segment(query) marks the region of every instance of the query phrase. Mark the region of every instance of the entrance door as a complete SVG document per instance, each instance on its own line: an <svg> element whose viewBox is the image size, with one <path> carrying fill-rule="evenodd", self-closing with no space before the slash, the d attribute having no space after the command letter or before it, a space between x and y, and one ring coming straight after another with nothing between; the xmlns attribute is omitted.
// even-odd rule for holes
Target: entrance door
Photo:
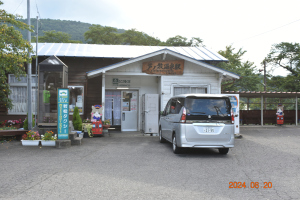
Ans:
<svg viewBox="0 0 300 200"><path fill-rule="evenodd" d="M121 131L137 131L138 126L137 128L138 122L137 124L138 118L137 116L138 112L138 91L122 91L121 93L122 98L121 103L121 110L122 108L121 115Z"/></svg>
<svg viewBox="0 0 300 200"><path fill-rule="evenodd" d="M105 120L109 119L111 125L121 125L121 91L107 90L106 89L105 96Z"/></svg>

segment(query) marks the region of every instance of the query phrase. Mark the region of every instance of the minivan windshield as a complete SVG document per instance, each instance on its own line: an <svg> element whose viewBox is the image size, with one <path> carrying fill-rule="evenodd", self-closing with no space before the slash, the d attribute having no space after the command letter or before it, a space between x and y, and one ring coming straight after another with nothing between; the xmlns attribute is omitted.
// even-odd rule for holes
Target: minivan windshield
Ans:
<svg viewBox="0 0 300 200"><path fill-rule="evenodd" d="M186 98L185 102L185 106L187 114L187 118L194 119L209 119L207 118L215 119L219 119L230 118L231 112L231 107L229 98L224 97L220 98L201 98L194 97L190 98Z"/></svg>

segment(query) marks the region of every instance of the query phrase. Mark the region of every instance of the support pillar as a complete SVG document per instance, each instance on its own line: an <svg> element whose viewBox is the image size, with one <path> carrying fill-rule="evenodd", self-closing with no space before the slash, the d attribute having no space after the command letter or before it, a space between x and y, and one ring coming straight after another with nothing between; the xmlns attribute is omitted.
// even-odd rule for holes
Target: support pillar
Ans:
<svg viewBox="0 0 300 200"><path fill-rule="evenodd" d="M264 110L263 101L263 95L261 95L261 126L263 126L263 108Z"/></svg>
<svg viewBox="0 0 300 200"><path fill-rule="evenodd" d="M295 119L296 120L295 123L296 127L298 124L298 99L296 95L296 99L295 112L295 116L296 114Z"/></svg>
<svg viewBox="0 0 300 200"><path fill-rule="evenodd" d="M102 115L102 121L106 120L105 119L105 72L103 72L102 75L102 108L103 106Z"/></svg>

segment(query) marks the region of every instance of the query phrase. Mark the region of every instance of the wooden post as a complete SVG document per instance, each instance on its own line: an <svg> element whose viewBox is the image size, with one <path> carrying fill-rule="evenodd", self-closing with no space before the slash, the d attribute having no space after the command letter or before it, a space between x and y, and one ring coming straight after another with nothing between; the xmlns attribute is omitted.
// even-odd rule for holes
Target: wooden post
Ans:
<svg viewBox="0 0 300 200"><path fill-rule="evenodd" d="M263 103L263 95L261 95L261 126L263 126L263 108L264 110Z"/></svg>
<svg viewBox="0 0 300 200"><path fill-rule="evenodd" d="M296 99L295 112L295 116L296 114L295 121L296 119L295 124L297 127L298 123L298 99L296 95Z"/></svg>

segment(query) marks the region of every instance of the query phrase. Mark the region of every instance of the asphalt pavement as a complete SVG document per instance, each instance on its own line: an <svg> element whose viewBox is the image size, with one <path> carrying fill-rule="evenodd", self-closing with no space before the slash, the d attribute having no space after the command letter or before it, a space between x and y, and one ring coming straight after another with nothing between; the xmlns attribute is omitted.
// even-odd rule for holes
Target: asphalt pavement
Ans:
<svg viewBox="0 0 300 200"><path fill-rule="evenodd" d="M104 137L84 138L82 146L75 146L65 149L57 149L53 147L23 147L20 141L3 142L0 146L0 199L123 199L271 199L300 199L300 193L300 128L293 126L274 127L246 126L241 128L242 138L235 141L235 148L231 149L227 155L220 155L216 149L189 149L178 155L173 154L171 144L167 143L162 144L158 142L158 137L146 135L136 132L112 132Z"/></svg>

